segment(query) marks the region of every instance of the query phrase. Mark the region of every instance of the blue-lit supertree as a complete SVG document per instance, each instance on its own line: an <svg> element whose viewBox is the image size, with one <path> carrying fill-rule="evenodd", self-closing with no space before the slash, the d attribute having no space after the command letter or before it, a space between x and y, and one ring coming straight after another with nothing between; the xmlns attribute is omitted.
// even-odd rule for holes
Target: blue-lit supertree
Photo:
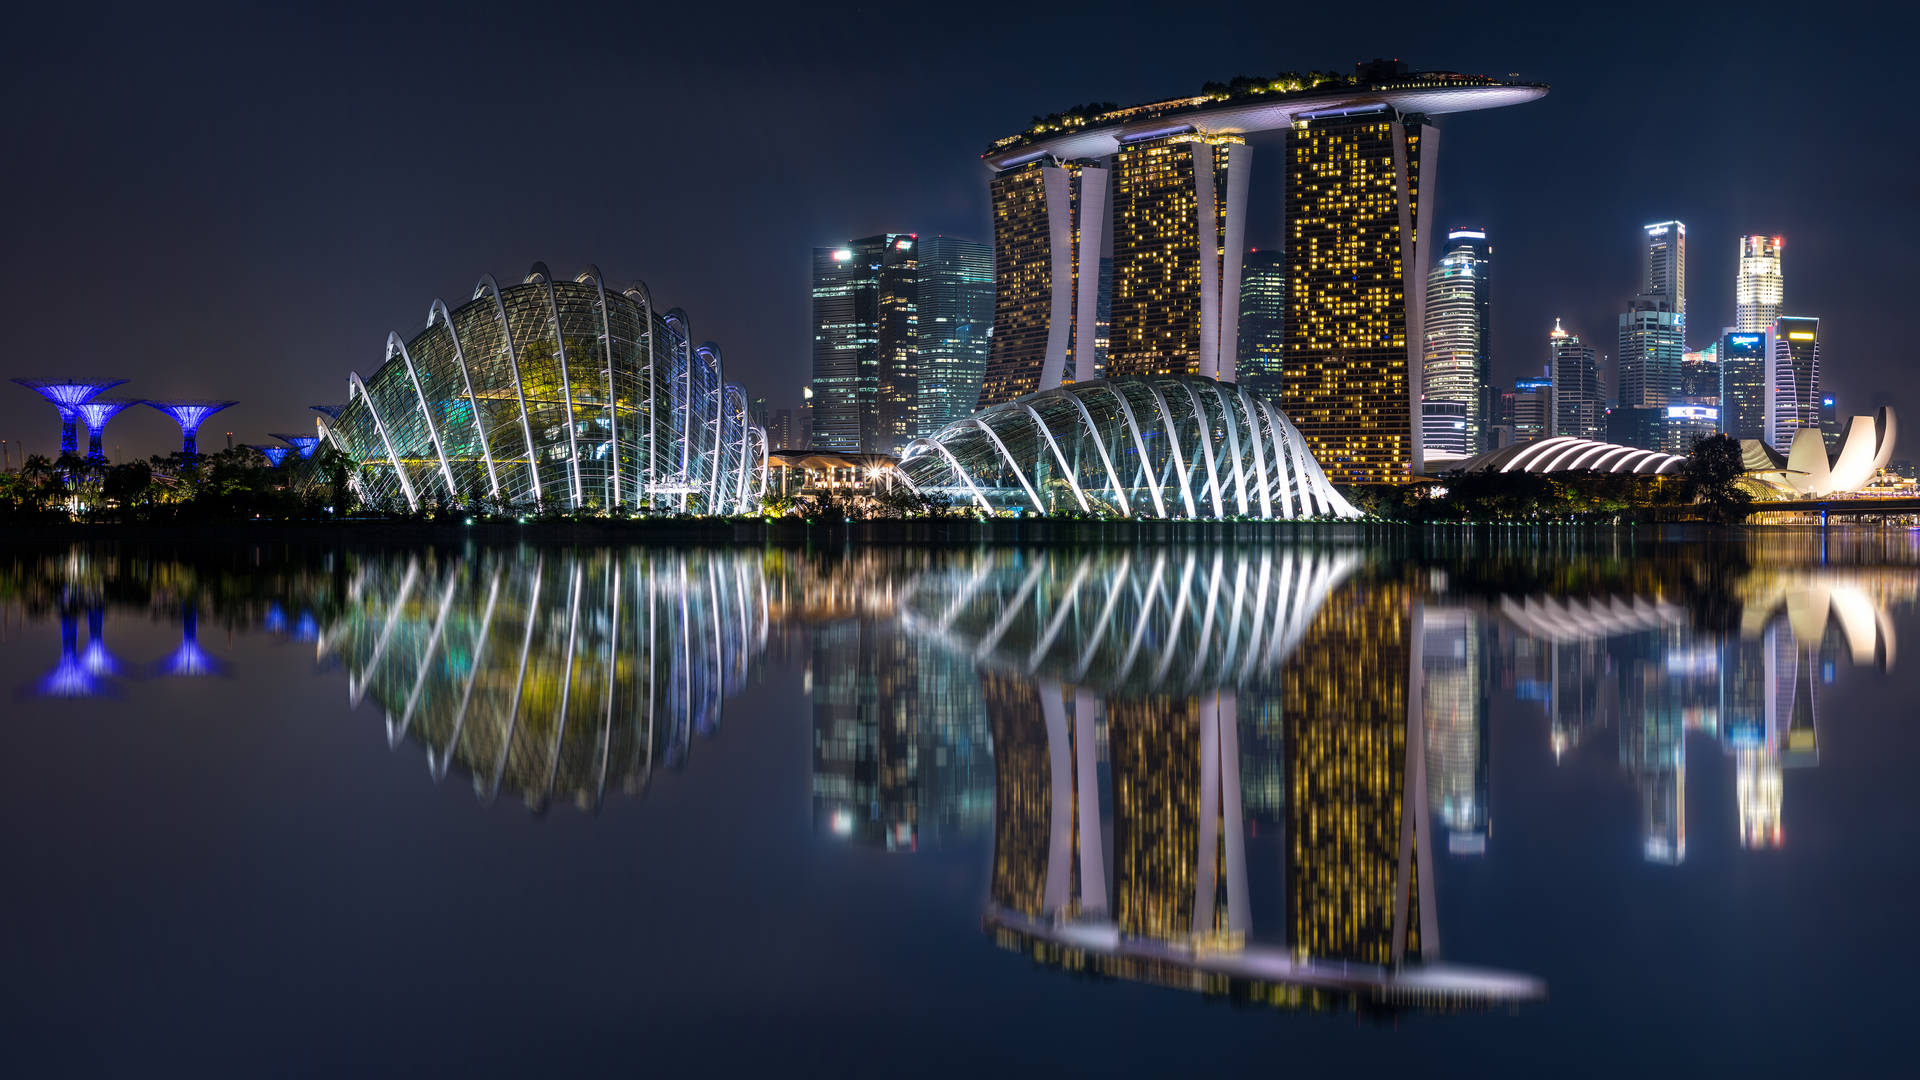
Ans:
<svg viewBox="0 0 1920 1080"><path fill-rule="evenodd" d="M319 437L314 435L302 435L283 433L269 433L271 437L279 439L295 449L303 459L311 458L320 443Z"/></svg>
<svg viewBox="0 0 1920 1080"><path fill-rule="evenodd" d="M115 416L127 408L140 403L137 399L115 398L94 398L76 405L74 410L88 428L89 438L87 458L96 461L104 461L103 436L105 426Z"/></svg>
<svg viewBox="0 0 1920 1080"><path fill-rule="evenodd" d="M263 454L273 467L279 467L289 454L293 452L291 448L282 446L273 446L253 445L252 448Z"/></svg>
<svg viewBox="0 0 1920 1080"><path fill-rule="evenodd" d="M16 378L14 382L39 393L58 409L62 420L60 452L66 454L77 452L77 436L76 423L80 418L76 407L108 389L126 383L125 379L47 380Z"/></svg>
<svg viewBox="0 0 1920 1080"><path fill-rule="evenodd" d="M183 453L191 457L197 456L197 432L206 419L215 413L238 403L230 400L190 399L178 399L165 401L147 401L146 403L168 415L178 423L183 433Z"/></svg>

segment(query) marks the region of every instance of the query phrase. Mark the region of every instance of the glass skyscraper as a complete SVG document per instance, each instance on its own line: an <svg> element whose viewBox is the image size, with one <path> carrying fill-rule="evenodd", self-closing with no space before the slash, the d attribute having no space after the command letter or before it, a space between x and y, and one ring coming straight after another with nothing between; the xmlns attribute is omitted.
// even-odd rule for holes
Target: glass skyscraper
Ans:
<svg viewBox="0 0 1920 1080"><path fill-rule="evenodd" d="M1821 375L1818 337L1819 319L1814 317L1782 316L1775 321L1771 339L1773 351L1767 396L1770 407L1768 426L1771 445L1782 453L1788 453L1796 431L1805 428L1820 429Z"/></svg>
<svg viewBox="0 0 1920 1080"><path fill-rule="evenodd" d="M976 405L988 358L994 289L992 246L985 243L936 235L919 241L918 347L919 405L916 437L928 437L949 423L967 416Z"/></svg>
<svg viewBox="0 0 1920 1080"><path fill-rule="evenodd" d="M1595 350L1576 334L1565 331L1558 320L1550 335L1549 373L1553 387L1547 434L1593 439L1603 437L1605 424L1605 404L1598 377Z"/></svg>
<svg viewBox="0 0 1920 1080"><path fill-rule="evenodd" d="M1666 221L1645 226L1643 230L1645 243L1645 267L1640 293L1664 298L1668 307L1675 315L1684 335L1686 311L1686 226L1680 221Z"/></svg>
<svg viewBox="0 0 1920 1080"><path fill-rule="evenodd" d="M1768 402L1769 374L1768 332L1729 331L1721 337L1719 353L1721 431L1736 439L1766 439L1770 411Z"/></svg>
<svg viewBox="0 0 1920 1080"><path fill-rule="evenodd" d="M894 453L919 434L917 353L918 239L911 234L888 233L856 240L840 247L813 249L813 371L811 407L812 447L849 452Z"/></svg>
<svg viewBox="0 0 1920 1080"><path fill-rule="evenodd" d="M1466 450L1473 453L1486 449L1487 389L1490 383L1490 249L1484 229L1455 228L1448 233L1441 257L1430 270L1427 279L1422 390L1425 403L1456 403L1464 410Z"/></svg>
<svg viewBox="0 0 1920 1080"><path fill-rule="evenodd" d="M1286 265L1284 252L1254 250L1247 254L1242 275L1240 297L1240 341L1236 368L1239 384L1275 402L1279 399L1285 344Z"/></svg>
<svg viewBox="0 0 1920 1080"><path fill-rule="evenodd" d="M1753 235L1740 238L1736 290L1736 317L1734 329L1743 333L1766 333L1779 316L1784 293L1783 274L1783 239L1776 236Z"/></svg>

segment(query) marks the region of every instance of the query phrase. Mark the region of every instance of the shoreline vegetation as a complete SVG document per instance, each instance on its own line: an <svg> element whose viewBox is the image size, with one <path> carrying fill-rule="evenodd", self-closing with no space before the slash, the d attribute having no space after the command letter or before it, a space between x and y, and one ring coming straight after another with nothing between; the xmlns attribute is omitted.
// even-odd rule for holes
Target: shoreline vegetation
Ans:
<svg viewBox="0 0 1920 1080"><path fill-rule="evenodd" d="M191 457L179 454L121 464L64 455L56 461L34 457L18 472L0 474L0 538L184 538L233 536L368 540L462 537L490 542L530 539L680 542L803 542L826 537L872 543L1145 543L1230 540L1327 540L1368 537L1412 526L1456 526L1506 530L1736 524L1764 507L1745 486L1738 442L1721 435L1700 441L1674 475L1478 473L1394 486L1346 488L1344 494L1367 515L1360 519L1129 519L1107 513L1039 514L1008 511L994 515L895 483L857 494L829 491L803 496L771 495L757 515L728 517L690 515L653 507L564 511L502 504L477 490L457 503L443 501L404 515L358 507L350 460L329 448L276 469L256 448L242 447Z"/></svg>

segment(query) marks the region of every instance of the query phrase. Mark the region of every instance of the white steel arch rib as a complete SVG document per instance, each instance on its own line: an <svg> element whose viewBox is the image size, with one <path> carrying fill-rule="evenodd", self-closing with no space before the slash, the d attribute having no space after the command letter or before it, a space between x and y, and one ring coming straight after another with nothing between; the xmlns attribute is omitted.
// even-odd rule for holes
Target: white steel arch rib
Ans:
<svg viewBox="0 0 1920 1080"><path fill-rule="evenodd" d="M549 303L550 317L560 374L562 395L566 406L570 462L572 508L578 509L582 501L582 487L577 440L577 425L569 376L563 329L557 307L557 295L549 272L543 263L535 263L528 276L529 284L537 276L543 286Z"/></svg>
<svg viewBox="0 0 1920 1080"><path fill-rule="evenodd" d="M1135 415L1124 395L1111 384L1100 384L1119 404L1138 453L1141 472L1154 504L1156 515L1163 519L1167 517L1161 486L1153 471Z"/></svg>
<svg viewBox="0 0 1920 1080"><path fill-rule="evenodd" d="M430 306L427 327L431 329L436 313L445 324L454 348L456 363L460 371L464 388L474 415L474 420L488 474L490 487L490 497L499 497L500 487L496 467L490 451L490 436L474 391L469 371L465 363L463 347L449 312L442 300L436 298Z"/></svg>
<svg viewBox="0 0 1920 1080"><path fill-rule="evenodd" d="M357 372L349 372L350 393L357 392L366 403L394 471L400 487L407 501L410 512L418 509L418 502L410 481L401 465L386 427L379 414L378 407Z"/></svg>
<svg viewBox="0 0 1920 1080"><path fill-rule="evenodd" d="M491 295L509 362L510 372L518 401L521 424L527 452L527 466L535 504L540 505L543 499L538 467L538 459L531 433L523 385L517 362L517 349L513 341L512 330L497 283L490 274L483 274L475 287L474 298L478 299L483 293Z"/></svg>
<svg viewBox="0 0 1920 1080"><path fill-rule="evenodd" d="M1131 517L1130 499L1120 483L1115 467L1106 449L1104 436L1092 419L1091 414L1077 394L1063 390L1060 395L1074 404L1087 428L1087 436L1093 443L1106 471L1123 517Z"/></svg>
<svg viewBox="0 0 1920 1080"><path fill-rule="evenodd" d="M647 395L645 404L647 429L644 447L645 464L636 469L637 473L634 500L636 504L645 501L646 484L653 478L655 449L657 404L655 379L656 373L654 310L650 291L643 282L635 281L624 290L624 294L642 304L642 319L647 345Z"/></svg>
<svg viewBox="0 0 1920 1080"><path fill-rule="evenodd" d="M1091 513L1088 502L1077 481L1074 470L1069 467L1052 433L1037 410L1030 404L1024 404L1023 408L1043 436L1062 472L1082 511Z"/></svg>
<svg viewBox="0 0 1920 1080"><path fill-rule="evenodd" d="M723 430L725 418L725 390L723 360L719 346L712 342L704 342L695 351L695 356L704 355L710 357L715 388L713 459L708 469L709 505L717 503L719 496L720 473L723 466Z"/></svg>
<svg viewBox="0 0 1920 1080"><path fill-rule="evenodd" d="M983 510L991 514L994 509L974 483L971 477L951 452L935 440L916 440L915 445L928 445L945 458L953 472L962 482L972 494Z"/></svg>
<svg viewBox="0 0 1920 1080"><path fill-rule="evenodd" d="M1210 492L1210 500L1216 519L1225 517L1220 485L1213 448L1212 425L1207 416L1199 395L1190 383L1182 382L1181 386L1185 390L1193 410L1193 417L1208 473Z"/></svg>
<svg viewBox="0 0 1920 1080"><path fill-rule="evenodd" d="M621 457L617 416L617 383L607 296L598 267L590 264L575 277L576 284L591 280L596 290L600 310L602 338L607 366L606 389L610 452L611 488L610 507L620 506L621 491L620 468Z"/></svg>
<svg viewBox="0 0 1920 1080"><path fill-rule="evenodd" d="M988 436L1031 500L1037 512L1044 515L1048 510L1027 478L1024 471L1010 453L1005 445L989 424L978 418L972 418L972 422Z"/></svg>
<svg viewBox="0 0 1920 1080"><path fill-rule="evenodd" d="M1608 445L1604 443L1595 443L1589 448L1583 451L1567 463L1566 471L1580 471L1591 466L1596 458L1604 455L1608 449Z"/></svg>
<svg viewBox="0 0 1920 1080"><path fill-rule="evenodd" d="M1553 436L1524 447L1517 451L1502 468L1501 472L1509 472L1519 468L1526 472L1525 467L1530 459L1544 457L1546 453L1557 448L1571 439L1567 436Z"/></svg>
<svg viewBox="0 0 1920 1080"><path fill-rule="evenodd" d="M417 402L431 442L438 458L450 502L458 499L458 493L451 472L442 441L424 396L423 388L409 352L397 333L390 331L387 350L387 360L391 359L397 350L400 355L416 394Z"/></svg>
<svg viewBox="0 0 1920 1080"><path fill-rule="evenodd" d="M1249 437L1252 444L1257 491L1263 517L1272 517L1272 508L1266 472L1267 468L1266 456L1261 435L1261 418L1244 388L1236 387L1236 395L1247 418ZM1274 450L1277 460L1280 448L1276 445Z"/></svg>
<svg viewBox="0 0 1920 1080"><path fill-rule="evenodd" d="M1239 431L1240 421L1231 404L1231 400L1219 382L1214 382L1212 389L1221 406L1223 419L1228 434L1231 457L1234 469L1235 496L1238 513L1243 516L1249 511L1245 479L1247 462L1243 453Z"/></svg>
<svg viewBox="0 0 1920 1080"><path fill-rule="evenodd" d="M1154 397L1169 441L1168 452L1175 465L1176 473L1180 483L1183 503L1189 517L1198 518L1198 513L1190 483L1184 454L1179 442L1168 402L1157 383L1149 380L1146 385Z"/></svg>
<svg viewBox="0 0 1920 1080"><path fill-rule="evenodd" d="M1607 449L1590 463L1590 468L1596 471L1612 471L1609 464L1618 464L1612 459L1620 458L1636 452L1634 448L1623 446L1612 446Z"/></svg>

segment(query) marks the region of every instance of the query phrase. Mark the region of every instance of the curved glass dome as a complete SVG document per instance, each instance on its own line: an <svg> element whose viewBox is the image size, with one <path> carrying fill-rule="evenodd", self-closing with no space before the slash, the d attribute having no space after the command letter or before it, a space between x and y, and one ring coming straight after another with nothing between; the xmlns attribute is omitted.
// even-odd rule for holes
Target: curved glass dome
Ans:
<svg viewBox="0 0 1920 1080"><path fill-rule="evenodd" d="M427 328L409 340L389 334L386 362L369 378L350 375L348 403L335 418L321 417L320 426L330 444L357 461L361 497L369 504L408 509L482 496L505 503L564 509L643 508L712 514L747 513L765 490L765 431L749 423L745 393L724 380L719 346L695 343L684 311L659 312L643 284L610 291L592 266L570 281L557 281L537 262L521 284L500 288L490 276L481 277L471 301L451 311L438 299L429 308Z"/></svg>
<svg viewBox="0 0 1920 1080"><path fill-rule="evenodd" d="M1103 512L1127 517L1288 519L1361 516L1331 485L1298 431L1280 411L1236 385L1193 375L1085 381L1036 393L985 410L906 446L899 466L916 491L935 492L990 510L1021 508L1041 512Z"/></svg>

